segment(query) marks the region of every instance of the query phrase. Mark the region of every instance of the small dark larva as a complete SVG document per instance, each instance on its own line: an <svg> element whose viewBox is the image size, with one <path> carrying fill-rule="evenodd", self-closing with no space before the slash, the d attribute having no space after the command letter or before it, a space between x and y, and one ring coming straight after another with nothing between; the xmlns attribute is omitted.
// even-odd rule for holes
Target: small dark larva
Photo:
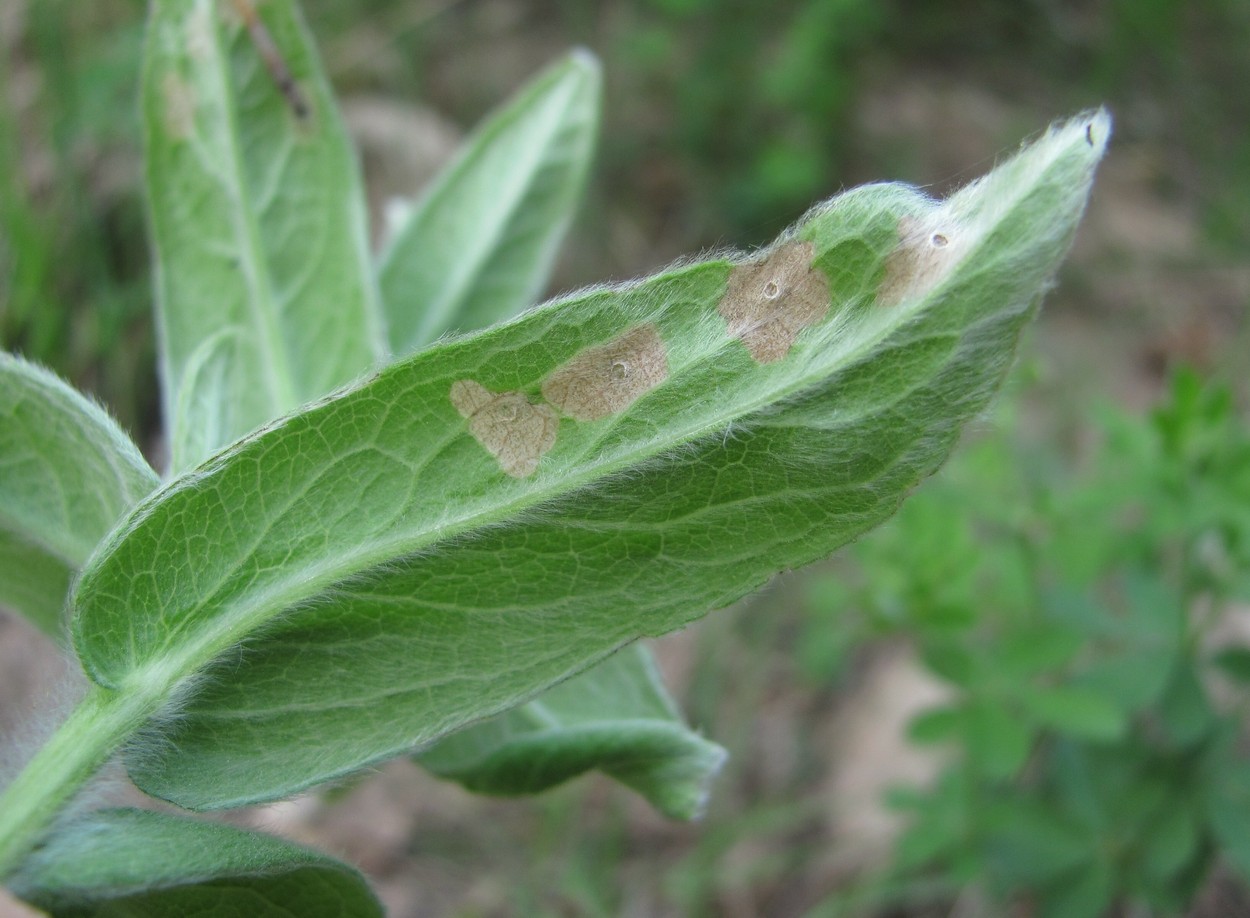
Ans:
<svg viewBox="0 0 1250 918"><path fill-rule="evenodd" d="M311 113L311 108L277 46L257 12L251 0L233 0L233 6L247 29L250 38L273 81L298 119L305 120Z"/></svg>

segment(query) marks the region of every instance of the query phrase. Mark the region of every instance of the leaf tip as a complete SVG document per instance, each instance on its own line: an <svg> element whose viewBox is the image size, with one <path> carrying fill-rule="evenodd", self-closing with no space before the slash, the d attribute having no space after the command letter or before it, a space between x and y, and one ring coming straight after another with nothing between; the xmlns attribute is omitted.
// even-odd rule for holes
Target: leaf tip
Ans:
<svg viewBox="0 0 1250 918"><path fill-rule="evenodd" d="M598 58L591 50L583 46L577 46L570 50L566 58L566 65L570 71L575 73L583 78L596 83L600 82L602 77L602 68Z"/></svg>

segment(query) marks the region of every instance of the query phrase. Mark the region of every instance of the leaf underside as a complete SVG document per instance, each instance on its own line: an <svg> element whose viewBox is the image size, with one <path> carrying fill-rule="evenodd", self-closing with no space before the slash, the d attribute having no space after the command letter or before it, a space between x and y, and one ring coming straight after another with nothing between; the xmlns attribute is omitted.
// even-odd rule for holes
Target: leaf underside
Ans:
<svg viewBox="0 0 1250 918"><path fill-rule="evenodd" d="M370 918L383 912L361 875L346 864L279 839L218 824L138 810L99 810L65 825L6 882L17 896L49 913L54 918L165 918L177 915L194 915L203 918L289 918L292 914L312 918Z"/></svg>
<svg viewBox="0 0 1250 918"><path fill-rule="evenodd" d="M97 544L130 507L157 487L157 478L128 437L102 409L46 370L17 357L0 352L0 605L14 609L55 639L64 636L62 616L72 576L84 564Z"/></svg>
<svg viewBox="0 0 1250 918"><path fill-rule="evenodd" d="M477 792L502 796L538 793L596 768L642 794L664 814L676 819L693 819L702 813L711 782L727 758L724 749L688 730L665 691L648 650L635 644L584 673L550 689L534 701L447 737L417 759L427 769Z"/></svg>
<svg viewBox="0 0 1250 918"><path fill-rule="evenodd" d="M166 417L169 421L173 471L182 471L249 431L360 376L385 352L381 310L369 255L363 201L355 156L307 31L292 0L273 0L256 6L255 22L243 17L239 6L213 0L156 0L151 4L145 51L143 90L146 184L156 267L155 283Z"/></svg>
<svg viewBox="0 0 1250 918"><path fill-rule="evenodd" d="M404 357L450 331L469 331L508 319L533 303L542 290L584 184L599 122L600 75L597 62L585 52L575 52L536 78L481 126L466 142L458 158L435 181L395 233L379 262L379 282L386 311L392 354Z"/></svg>
<svg viewBox="0 0 1250 918"><path fill-rule="evenodd" d="M91 678L109 688L146 691L200 679L175 718L134 746L128 768L144 790L193 808L230 806L280 796L425 744L537 694L641 636L662 634L742 596L780 570L816 560L884 519L948 454L962 424L982 409L1011 360L1015 342L1069 244L1109 129L1101 113L1062 125L944 204L898 185L867 186L832 200L755 260L717 258L672 269L640 283L573 295L482 333L438 344L235 444L139 507L93 560L75 591L74 642Z"/></svg>

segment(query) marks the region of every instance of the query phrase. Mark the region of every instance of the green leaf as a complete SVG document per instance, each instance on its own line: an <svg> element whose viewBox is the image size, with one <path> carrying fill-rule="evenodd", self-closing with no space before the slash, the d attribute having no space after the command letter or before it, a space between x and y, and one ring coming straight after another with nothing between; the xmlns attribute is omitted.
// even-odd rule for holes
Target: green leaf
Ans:
<svg viewBox="0 0 1250 918"><path fill-rule="evenodd" d="M662 685L649 651L635 644L588 671L553 688L526 705L452 735L418 757L418 761L434 774L460 782L471 790L487 794L514 795L536 793L596 768L638 791L667 816L689 820L701 814L712 781L727 756L723 748L698 736L685 726Z"/></svg>
<svg viewBox="0 0 1250 918"><path fill-rule="evenodd" d="M1172 679L1159 703L1158 718L1165 735L1180 748L1190 747L1205 739L1218 725L1218 717L1193 665L1176 666Z"/></svg>
<svg viewBox="0 0 1250 918"><path fill-rule="evenodd" d="M919 744L939 744L955 740L966 726L969 715L965 706L944 706L926 709L912 719L908 725L907 734L910 740Z"/></svg>
<svg viewBox="0 0 1250 918"><path fill-rule="evenodd" d="M1073 737L1094 741L1115 741L1125 734L1128 724L1124 711L1102 694L1079 686L1056 686L1034 689L1021 693L1020 700L1026 711L1039 725L1051 728Z"/></svg>
<svg viewBox="0 0 1250 918"><path fill-rule="evenodd" d="M314 918L367 918L384 914L361 874L345 864L283 840L222 825L139 810L99 810L62 827L7 881L14 894L58 918L104 918L164 918L175 915L194 915L198 918L289 918L292 914Z"/></svg>
<svg viewBox="0 0 1250 918"><path fill-rule="evenodd" d="M1024 627L1012 631L1002 637L997 644L991 665L1000 679L1012 682L1022 682L1059 669L1074 657L1084 643L1084 635L1059 623L1046 623L1039 625Z"/></svg>
<svg viewBox="0 0 1250 918"><path fill-rule="evenodd" d="M1119 707L1128 712L1142 711L1157 701L1167 687L1176 668L1178 655L1174 647L1152 647L1147 645L1141 647L1133 646L1126 650L1104 649L1073 679L1074 684L1088 689L1112 701Z"/></svg>
<svg viewBox="0 0 1250 918"><path fill-rule="evenodd" d="M1098 918L1107 914L1108 907L1112 904L1116 891L1116 876L1113 868L1101 860L1094 860L1082 869L1047 888L1040 898L1039 918Z"/></svg>
<svg viewBox="0 0 1250 918"><path fill-rule="evenodd" d="M1053 881L1097 860L1099 839L1090 835L1042 802L1021 796L996 803L983 816L989 825L983 841L984 854L994 885L1005 892L1017 887L1035 888Z"/></svg>
<svg viewBox="0 0 1250 918"><path fill-rule="evenodd" d="M1250 820L1246 816L1250 811L1250 776L1243 760L1230 758L1220 763L1202 789L1205 815L1223 856L1243 880L1250 880Z"/></svg>
<svg viewBox="0 0 1250 918"><path fill-rule="evenodd" d="M1012 711L991 699L979 699L967 707L967 751L969 758L981 774L990 780L1005 780L1015 775L1027 760L1035 739L1031 725Z"/></svg>
<svg viewBox="0 0 1250 918"><path fill-rule="evenodd" d="M1164 886L1192 861L1201 839L1196 817L1182 801L1168 801L1172 804L1161 814L1155 813L1148 823L1143 838L1140 867L1143 877L1146 881Z"/></svg>
<svg viewBox="0 0 1250 918"><path fill-rule="evenodd" d="M309 37L292 0L271 0L255 7L262 18L247 22L236 5L209 0L155 0L151 6L145 53L143 101L148 199L156 260L155 280L166 418L171 432L172 469L181 472L245 433L352 380L369 368L385 349L381 313L368 248L362 195L355 157Z"/></svg>
<svg viewBox="0 0 1250 918"><path fill-rule="evenodd" d="M577 51L539 76L470 136L455 162L440 174L396 232L380 260L379 279L388 320L392 352L407 355L451 330L470 331L507 319L533 303L545 285L557 249L580 197L598 128L601 82L598 64L588 52Z"/></svg>
<svg viewBox="0 0 1250 918"><path fill-rule="evenodd" d="M1250 647L1240 646L1230 646L1220 650L1212 657L1211 662L1225 674L1240 683L1250 683Z"/></svg>
<svg viewBox="0 0 1250 918"><path fill-rule="evenodd" d="M70 579L123 514L157 486L157 478L128 437L105 411L49 372L18 357L0 351L0 604L19 612L58 640L63 634L62 612L66 603Z"/></svg>
<svg viewBox="0 0 1250 918"><path fill-rule="evenodd" d="M1071 239L1109 126L1102 114L1064 124L943 205L902 186L878 185L848 193L814 212L769 254L745 265L720 258L679 267L640 283L568 297L483 333L440 344L239 442L138 509L83 574L76 592L75 645L90 677L122 699L160 699L197 679L174 719L131 748L130 773L151 793L194 807L228 806L282 795L419 746L522 702L640 637L666 633L755 589L777 571L818 559L882 520L947 456L964 421L980 413L1010 362L1017 337ZM826 253L853 243L877 254L876 268L831 283Z"/></svg>

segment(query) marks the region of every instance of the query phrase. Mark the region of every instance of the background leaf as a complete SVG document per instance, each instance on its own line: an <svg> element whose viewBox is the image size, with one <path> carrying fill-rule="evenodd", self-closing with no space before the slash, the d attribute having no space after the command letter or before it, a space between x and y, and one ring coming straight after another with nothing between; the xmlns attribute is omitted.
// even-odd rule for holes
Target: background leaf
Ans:
<svg viewBox="0 0 1250 918"><path fill-rule="evenodd" d="M631 286L573 296L481 334L436 346L237 444L136 512L78 583L74 641L89 675L107 688L159 697L217 660L172 727L134 746L130 772L147 791L192 807L225 806L285 794L425 743L525 700L641 636L664 633L757 587L776 571L815 560L881 520L947 456L963 421L981 411L1010 360L1017 336L1071 238L1108 130L1104 115L1059 128L941 206L902 186L869 186L816 211L777 252L787 258L811 245L811 267L830 280L832 308L781 355L752 351L737 338L790 327L775 318L745 324L731 337L722 312L731 278L760 280L760 291L738 305L768 301L767 262L741 266L721 259L685 266ZM624 340L643 351L636 365L651 388L605 417L558 420L546 397L572 407L577 386L590 386L587 408L619 395L611 356ZM518 443L534 451L532 468L511 467L499 457ZM851 272L837 270L847 248L876 253ZM465 412L452 399L481 389L488 402ZM961 256L934 267L929 247ZM655 347L663 348L665 378L655 380ZM533 431L556 438L538 451ZM820 276L799 263L804 285ZM812 304L782 298L781 310ZM589 354L602 373L583 372Z"/></svg>
<svg viewBox="0 0 1250 918"><path fill-rule="evenodd" d="M152 918L183 915L223 918L245 915L257 918L287 918L293 914L313 918L369 918L382 915L382 909L359 872L339 861L279 839L218 824L138 810L99 810L64 826L7 881L14 894L58 918L91 918L109 916Z"/></svg>
<svg viewBox="0 0 1250 918"><path fill-rule="evenodd" d="M1030 716L1040 725L1052 728L1072 736L1094 741L1110 741L1123 737L1128 725L1125 712L1105 696L1095 691L1077 686L1034 687L1019 698Z"/></svg>
<svg viewBox="0 0 1250 918"><path fill-rule="evenodd" d="M172 436L172 468L181 471L248 431L357 377L382 354L384 335L368 248L362 193L354 155L310 39L292 0L273 0L256 6L264 21L246 22L235 6L213 0L157 0L152 4L146 43L143 94L148 199L156 262L156 293L166 421ZM289 70L292 89L285 93L271 67ZM264 51L260 28L271 37L277 54Z"/></svg>
<svg viewBox="0 0 1250 918"><path fill-rule="evenodd" d="M129 438L103 409L42 368L0 351L0 603L20 613L51 636L60 639L70 578L87 560L96 545L130 507L156 487L157 478Z"/></svg>
<svg viewBox="0 0 1250 918"><path fill-rule="evenodd" d="M676 819L693 819L702 812L710 784L726 758L725 750L688 729L663 687L647 648L634 644L591 669L551 689L532 702L454 734L417 758L432 773L460 782L474 792L507 795L537 793L595 768L638 791L662 812Z"/></svg>
<svg viewBox="0 0 1250 918"><path fill-rule="evenodd" d="M598 63L587 51L577 51L538 77L469 137L455 162L440 174L396 232L380 260L379 279L388 319L391 349L397 356L409 354L449 331L485 327L508 318L533 303L545 285L557 249L580 198L598 129L601 80Z"/></svg>

